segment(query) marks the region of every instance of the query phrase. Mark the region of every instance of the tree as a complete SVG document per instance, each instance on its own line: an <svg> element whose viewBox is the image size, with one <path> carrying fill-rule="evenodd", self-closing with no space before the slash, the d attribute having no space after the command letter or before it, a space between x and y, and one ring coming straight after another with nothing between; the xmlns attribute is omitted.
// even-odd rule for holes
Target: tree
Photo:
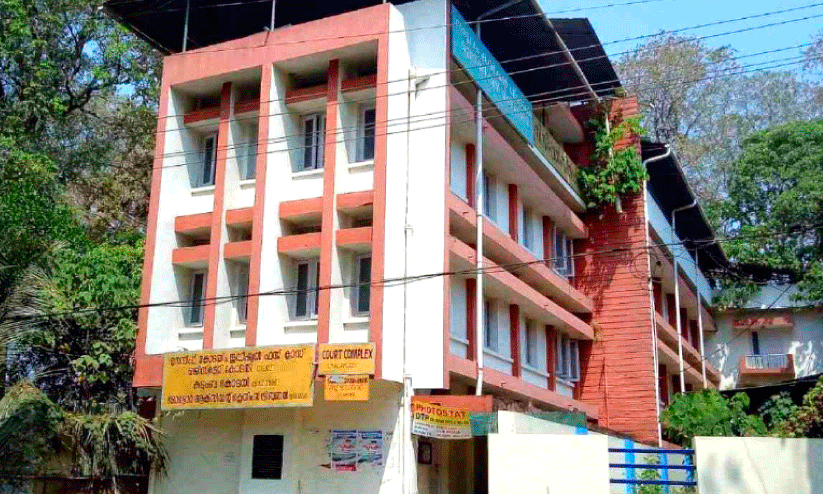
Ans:
<svg viewBox="0 0 823 494"><path fill-rule="evenodd" d="M717 206L716 213L725 232L736 237L735 242L727 242L724 247L730 259L739 263L763 265L775 268L785 268L801 274L799 299L818 301L823 299L823 184L820 177L823 166L823 120L783 125L751 135L743 143L741 156L733 165L727 200Z"/></svg>
<svg viewBox="0 0 823 494"><path fill-rule="evenodd" d="M815 99L820 86L802 79L792 71L761 71L745 73L747 69L739 63L731 47L709 48L698 39L668 34L662 34L619 59L616 68L627 89L637 97L643 119L642 124L652 138L673 146L698 197L705 203L725 198L732 164L739 154L740 143L753 132L786 122L814 119L823 116L823 107Z"/></svg>
<svg viewBox="0 0 823 494"><path fill-rule="evenodd" d="M783 429L789 435L795 437L818 438L823 438L823 378L821 378L815 386L804 396L802 405L798 407L794 415L783 424Z"/></svg>
<svg viewBox="0 0 823 494"><path fill-rule="evenodd" d="M131 361L136 335L136 306L139 302L139 287L142 264L142 245L137 243L90 245L86 247L57 248L43 267L31 267L11 298L9 318L0 328L13 346L15 354L10 370L12 382L33 376L35 384L53 401L67 410L76 413L99 413L112 408L135 409L136 401L131 386L133 369Z"/></svg>
<svg viewBox="0 0 823 494"><path fill-rule="evenodd" d="M669 406L661 415L661 422L664 428L664 436L668 440L686 447L691 447L694 436L738 436L765 435L767 431L762 419L755 415L749 415L746 411L750 405L749 397L743 393L738 393L728 400L714 389L704 389L698 392L677 395Z"/></svg>

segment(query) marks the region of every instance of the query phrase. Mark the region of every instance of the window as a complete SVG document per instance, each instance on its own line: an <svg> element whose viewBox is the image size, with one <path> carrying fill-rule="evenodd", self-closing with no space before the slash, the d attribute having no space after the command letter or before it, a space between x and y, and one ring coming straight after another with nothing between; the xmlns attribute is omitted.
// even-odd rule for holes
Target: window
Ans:
<svg viewBox="0 0 823 494"><path fill-rule="evenodd" d="M485 216L492 220L496 220L496 215L497 211L494 179L484 171L483 174L483 212Z"/></svg>
<svg viewBox="0 0 823 494"><path fill-rule="evenodd" d="M577 340L569 339L567 335L563 334L558 334L557 340L556 363L556 371L557 377L568 381L575 382L579 380L579 352Z"/></svg>
<svg viewBox="0 0 823 494"><path fill-rule="evenodd" d="M554 242L553 263L555 271L562 276L571 277L574 275L574 267L573 240L567 237L562 231L555 229L554 234Z"/></svg>
<svg viewBox="0 0 823 494"><path fill-rule="evenodd" d="M236 294L236 317L237 323L242 325L246 323L248 311L248 296L249 274L249 268L247 264L238 264L236 268L235 278L236 288L235 292Z"/></svg>
<svg viewBox="0 0 823 494"><path fill-rule="evenodd" d="M533 322L526 321L525 326L525 361L526 365L533 368L537 368L539 362L538 357L538 333Z"/></svg>
<svg viewBox="0 0 823 494"><path fill-rule="evenodd" d="M256 173L257 143L258 125L249 125L247 128L247 141L242 149L242 155L239 156L240 162L240 180L254 180Z"/></svg>
<svg viewBox="0 0 823 494"><path fill-rule="evenodd" d="M252 467L251 478L255 479L282 480L284 444L284 436L280 435L255 435L253 438Z"/></svg>
<svg viewBox="0 0 823 494"><path fill-rule="evenodd" d="M484 344L485 348L494 352L498 351L498 341L497 320L495 308L493 302L486 300L484 304Z"/></svg>
<svg viewBox="0 0 823 494"><path fill-rule="evenodd" d="M325 130L325 115L319 113L303 116L303 133L304 143L302 169L306 170L311 169L323 169Z"/></svg>
<svg viewBox="0 0 823 494"><path fill-rule="evenodd" d="M206 272L201 271L192 273L192 280L190 294L190 301L189 314L187 322L189 326L200 326L203 322L203 303L205 291L206 277Z"/></svg>
<svg viewBox="0 0 823 494"><path fill-rule="evenodd" d="M317 300L319 279L318 260L314 259L312 260L304 261L297 263L296 276L297 280L296 287L296 298L294 312L296 319L311 319L317 317Z"/></svg>
<svg viewBox="0 0 823 494"><path fill-rule="evenodd" d="M376 112L374 107L364 107L361 112L359 126L359 138L358 161L366 161L374 159L375 140L375 122Z"/></svg>
<svg viewBox="0 0 823 494"><path fill-rule="evenodd" d="M532 213L529 208L524 207L522 211L522 245L530 251L534 249L533 233L532 222L531 223Z"/></svg>
<svg viewBox="0 0 823 494"><path fill-rule="evenodd" d="M203 137L201 145L201 161L196 184L199 187L211 186L214 185L215 176L216 160L217 134L216 133Z"/></svg>
<svg viewBox="0 0 823 494"><path fill-rule="evenodd" d="M752 347L752 354L755 355L760 355L760 348L759 335L757 331L752 331L751 333Z"/></svg>
<svg viewBox="0 0 823 494"><path fill-rule="evenodd" d="M365 315L369 313L370 307L371 262L371 255L366 255L356 259L356 275L355 277L357 285L355 288L353 303L354 313L358 315Z"/></svg>

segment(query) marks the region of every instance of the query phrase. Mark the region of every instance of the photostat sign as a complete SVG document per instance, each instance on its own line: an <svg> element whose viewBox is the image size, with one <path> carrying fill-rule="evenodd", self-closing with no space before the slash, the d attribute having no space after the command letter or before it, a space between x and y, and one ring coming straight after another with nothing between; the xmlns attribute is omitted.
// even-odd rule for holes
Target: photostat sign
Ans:
<svg viewBox="0 0 823 494"><path fill-rule="evenodd" d="M374 374L375 370L375 347L373 343L364 343L360 344L321 344L319 352L318 375L351 375Z"/></svg>
<svg viewBox="0 0 823 494"><path fill-rule="evenodd" d="M467 439L472 437L472 432L469 409L447 407L429 403L412 402L412 413L413 421L411 433L422 436L443 439Z"/></svg>
<svg viewBox="0 0 823 494"><path fill-rule="evenodd" d="M330 375L325 377L324 395L326 401L368 401L370 389L370 377L367 375Z"/></svg>
<svg viewBox="0 0 823 494"><path fill-rule="evenodd" d="M192 409L256 408L288 406L311 406L313 401L314 363L314 345L257 348L221 350L165 354L164 359L162 397L161 408L165 410Z"/></svg>

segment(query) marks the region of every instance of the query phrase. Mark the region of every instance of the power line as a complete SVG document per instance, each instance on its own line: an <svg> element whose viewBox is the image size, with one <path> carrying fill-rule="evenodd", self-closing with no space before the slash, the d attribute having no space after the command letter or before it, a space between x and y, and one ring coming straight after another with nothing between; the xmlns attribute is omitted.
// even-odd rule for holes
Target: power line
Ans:
<svg viewBox="0 0 823 494"><path fill-rule="evenodd" d="M395 277L369 283L370 286L392 287L423 280L447 276L462 276L503 272L508 272L536 264L548 264L561 259L610 255L642 250L650 252L655 248L680 245L694 245L698 248L703 248L717 243L739 241L750 237L739 237L701 239L676 242L648 244L644 241L616 243L612 247L595 251L577 253L570 256L558 256L513 263L504 263L481 269L476 268L438 272L405 277ZM7 317L7 321L23 321L44 318L54 318L70 315L90 314L100 312L132 310L161 307L183 308L188 307L214 305L240 299L265 296L285 296L317 291L360 287L366 283L343 283L320 286L309 289L288 288L244 295L230 295L203 299L198 303L194 303L190 300L181 300L109 307L100 307L77 309L69 311L30 315L18 317ZM809 230L822 227L822 223L810 225L797 225L789 229L793 232L803 229ZM758 238L782 235L786 232L774 232L770 235L760 234L751 236ZM639 289L647 291L647 287ZM636 248L633 244L640 244Z"/></svg>

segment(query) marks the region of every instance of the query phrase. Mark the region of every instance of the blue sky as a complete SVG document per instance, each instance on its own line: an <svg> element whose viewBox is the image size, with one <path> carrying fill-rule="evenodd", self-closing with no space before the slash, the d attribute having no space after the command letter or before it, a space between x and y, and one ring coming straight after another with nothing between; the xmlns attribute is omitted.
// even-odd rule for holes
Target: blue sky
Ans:
<svg viewBox="0 0 823 494"><path fill-rule="evenodd" d="M572 13L558 14L557 17L588 17L605 48L610 55L633 48L642 43L638 41L606 44L610 41L684 27L820 3L822 0L659 0L651 3L580 11ZM813 35L823 29L823 16L811 19L747 32L707 39L705 44L715 47L730 45L738 56L808 43ZM683 34L701 36L815 15L823 15L823 4L811 8L716 26L687 31ZM631 0L538 0L547 14L561 10L626 2ZM750 64L800 55L800 49L741 59L741 64ZM795 69L800 66L791 66L786 69Z"/></svg>

